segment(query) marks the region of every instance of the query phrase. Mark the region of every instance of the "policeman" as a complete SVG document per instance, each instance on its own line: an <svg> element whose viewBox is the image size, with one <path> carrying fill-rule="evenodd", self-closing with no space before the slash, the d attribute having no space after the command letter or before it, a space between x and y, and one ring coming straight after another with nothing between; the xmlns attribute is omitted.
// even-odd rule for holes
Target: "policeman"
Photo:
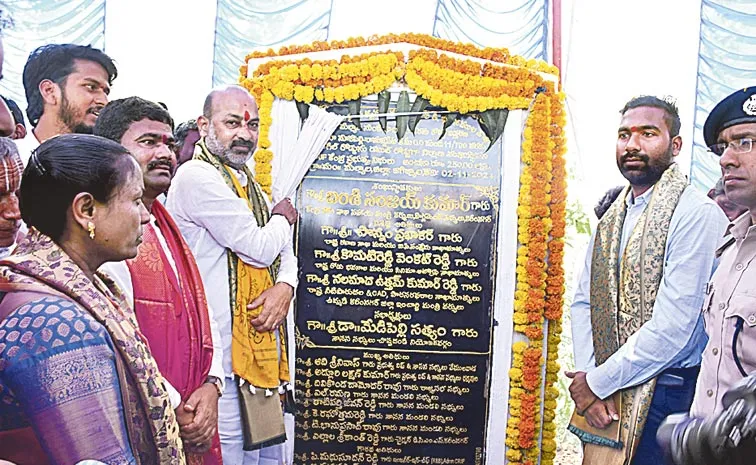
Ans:
<svg viewBox="0 0 756 465"><path fill-rule="evenodd" d="M756 259L756 151L756 87L749 87L735 92L719 103L710 114L704 125L704 139L711 152L718 156L723 175L725 191L729 200L749 210L734 220L728 227L725 244L719 249L720 263L706 290L707 294L702 311L709 340L704 352L691 413L692 419L670 418L664 428L660 429L658 439L669 447L670 455L680 464L753 463L756 434ZM741 462L741 458L751 460Z"/></svg>

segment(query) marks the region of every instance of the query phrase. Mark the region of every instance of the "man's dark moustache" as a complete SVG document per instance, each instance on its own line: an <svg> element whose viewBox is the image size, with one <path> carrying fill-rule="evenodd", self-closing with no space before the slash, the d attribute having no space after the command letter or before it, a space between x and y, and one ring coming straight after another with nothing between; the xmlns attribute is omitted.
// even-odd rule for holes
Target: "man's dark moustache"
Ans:
<svg viewBox="0 0 756 465"><path fill-rule="evenodd" d="M244 141L241 140L237 141L233 141L230 147L232 150L233 148L238 146L245 147L250 149L254 148L254 144L250 141Z"/></svg>
<svg viewBox="0 0 756 465"><path fill-rule="evenodd" d="M174 166L173 165L170 161L164 160L156 160L148 163L147 168L149 170L151 170L161 166L165 166L168 170L173 170Z"/></svg>
<svg viewBox="0 0 756 465"><path fill-rule="evenodd" d="M639 161L648 162L649 158L647 155L643 154L627 154L622 156L621 161L626 163L629 159L633 159L635 161Z"/></svg>

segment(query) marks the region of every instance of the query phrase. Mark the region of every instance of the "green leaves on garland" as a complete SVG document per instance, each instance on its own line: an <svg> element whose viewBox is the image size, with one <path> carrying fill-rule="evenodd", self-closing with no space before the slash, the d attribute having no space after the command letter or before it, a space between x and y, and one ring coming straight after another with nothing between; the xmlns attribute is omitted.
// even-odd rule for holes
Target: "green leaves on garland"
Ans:
<svg viewBox="0 0 756 465"><path fill-rule="evenodd" d="M298 112L300 117L301 123L305 123L303 122L308 118L309 114L309 104L304 102L296 101L295 101Z"/></svg>
<svg viewBox="0 0 756 465"><path fill-rule="evenodd" d="M386 114L388 111L390 100L390 94L388 90L385 90L378 93L378 114ZM386 116L379 116L379 123L382 129L385 133L387 129L387 120Z"/></svg>
<svg viewBox="0 0 756 465"><path fill-rule="evenodd" d="M360 113L361 105L361 100L359 97L358 99L349 101L347 103L350 115L357 115L359 118L352 118L350 121L359 129L357 130L362 130L362 128L359 117Z"/></svg>
<svg viewBox="0 0 756 465"><path fill-rule="evenodd" d="M438 140L441 140L445 134L447 130L454 122L459 117L458 113L452 112L454 113L450 113L446 114L442 117L444 122L441 134L440 135Z"/></svg>
<svg viewBox="0 0 756 465"><path fill-rule="evenodd" d="M500 138L503 133L508 116L509 110L507 109L495 109L484 111L475 116L476 120L478 121L483 132L489 139L490 143L486 150L487 152L491 148L496 141Z"/></svg>
<svg viewBox="0 0 756 465"><path fill-rule="evenodd" d="M409 96L407 91L402 91L399 96L396 106L396 113L404 113L409 112L410 109ZM399 142L405 135L409 120L409 116L404 115L402 116L396 116L397 136Z"/></svg>
<svg viewBox="0 0 756 465"><path fill-rule="evenodd" d="M428 107L429 101L423 97L419 95L417 95L411 109L412 113L422 112ZM414 135L415 129L422 115L417 115L411 115L409 118L408 126L410 130Z"/></svg>
<svg viewBox="0 0 756 465"><path fill-rule="evenodd" d="M443 138L450 127L462 116L475 118L479 124L482 131L489 140L487 151L497 142L502 135L508 118L509 109L492 109L481 112L476 112L463 115L457 112L450 112L441 115L443 125L439 140ZM429 100L421 96L417 96L411 106L408 91L402 91L399 95L395 109L395 113L421 113L425 111L433 112L445 109L435 106L431 106ZM347 117L358 129L363 130L359 118L349 118L349 116L359 116L361 112L361 99L351 100L338 105L334 104L327 107L327 111ZM405 136L408 128L414 135L419 122L423 117L422 114L396 116L397 140L399 141ZM389 111L391 95L387 89L377 94L377 110L380 115L386 115ZM309 105L296 101L301 120L304 122L308 116L309 110ZM385 134L388 126L388 116L378 116L378 122Z"/></svg>

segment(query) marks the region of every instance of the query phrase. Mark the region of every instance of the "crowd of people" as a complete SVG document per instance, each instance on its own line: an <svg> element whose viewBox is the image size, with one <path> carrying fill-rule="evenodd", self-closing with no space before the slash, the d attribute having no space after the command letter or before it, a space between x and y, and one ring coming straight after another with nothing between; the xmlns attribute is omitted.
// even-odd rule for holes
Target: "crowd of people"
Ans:
<svg viewBox="0 0 756 465"><path fill-rule="evenodd" d="M205 98L200 117L177 126L165 106L136 96L112 101L107 97L118 73L112 58L90 46L51 43L33 51L22 72L30 128L13 100L0 101L0 365L0 459L20 465L94 463L133 464L280 464L284 459L284 408L292 403L287 348L283 327L297 284L297 263L292 248L292 227L299 215L287 198L272 206L246 166L257 146L259 116L255 99L244 89L233 85L214 89ZM756 455L756 334L756 200L756 87L734 92L716 106L703 126L706 143L719 158L723 177L707 196L692 187L675 162L683 144L677 107L667 100L649 96L634 98L622 108L616 148L617 165L629 185L609 191L595 211L600 220L591 241L571 310L576 370L567 373L576 412L569 428L583 440L585 464L751 463Z"/></svg>
<svg viewBox="0 0 756 465"><path fill-rule="evenodd" d="M746 464L756 460L756 330L756 146L756 86L735 91L712 110L704 126L704 138L712 153L718 156L723 178L705 195L690 185L675 162L683 142L679 134L681 124L676 106L670 100L647 96L634 98L622 108L616 147L616 164L629 185L608 191L596 207L599 222L590 242L571 309L574 348L576 371L567 372L575 413L569 427L583 442L583 463L592 465L695 464Z"/></svg>
<svg viewBox="0 0 756 465"><path fill-rule="evenodd" d="M177 126L165 106L135 96L111 101L108 96L118 72L113 60L99 49L71 44L49 44L32 51L22 73L30 128L13 100L0 100L0 338L0 460L20 465L93 463L120 464L280 464L284 459L284 407L291 391L283 326L297 283L296 261L292 248L292 227L299 215L288 198L272 206L246 166L257 145L259 117L255 100L244 88L228 86L212 90L198 106L200 117Z"/></svg>

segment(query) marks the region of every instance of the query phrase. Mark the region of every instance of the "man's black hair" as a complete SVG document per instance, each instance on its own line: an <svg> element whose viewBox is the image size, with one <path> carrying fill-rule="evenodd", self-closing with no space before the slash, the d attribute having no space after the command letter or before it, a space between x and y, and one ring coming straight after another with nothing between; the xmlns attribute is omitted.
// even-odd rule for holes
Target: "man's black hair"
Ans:
<svg viewBox="0 0 756 465"><path fill-rule="evenodd" d="M139 97L134 96L109 102L101 111L94 128L93 133L120 143L122 138L125 133L133 123L146 119L161 122L169 125L172 132L174 128L174 122L170 115L163 107L158 104Z"/></svg>
<svg viewBox="0 0 756 465"><path fill-rule="evenodd" d="M75 60L91 61L101 65L108 75L108 83L112 84L117 76L117 69L112 59L102 51L92 47L73 44L49 44L38 47L30 54L23 71L23 83L28 105L26 113L32 126L36 126L43 112L43 101L38 84L46 78L63 87L67 78L74 70Z"/></svg>
<svg viewBox="0 0 756 465"><path fill-rule="evenodd" d="M21 124L25 129L26 127L22 111L18 105L15 101L9 98L2 96L3 99L11 112L16 124Z"/></svg>
<svg viewBox="0 0 756 465"><path fill-rule="evenodd" d="M180 148L183 144L189 132L192 130L198 131L198 127L196 119L191 119L178 125L174 132L175 137L177 146Z"/></svg>
<svg viewBox="0 0 756 465"><path fill-rule="evenodd" d="M669 98L660 98L655 96L643 95L644 96L635 97L626 103L620 112L622 116L629 110L640 107L650 107L662 109L665 113L664 119L669 131L670 139L679 135L681 124L677 106L673 99Z"/></svg>

